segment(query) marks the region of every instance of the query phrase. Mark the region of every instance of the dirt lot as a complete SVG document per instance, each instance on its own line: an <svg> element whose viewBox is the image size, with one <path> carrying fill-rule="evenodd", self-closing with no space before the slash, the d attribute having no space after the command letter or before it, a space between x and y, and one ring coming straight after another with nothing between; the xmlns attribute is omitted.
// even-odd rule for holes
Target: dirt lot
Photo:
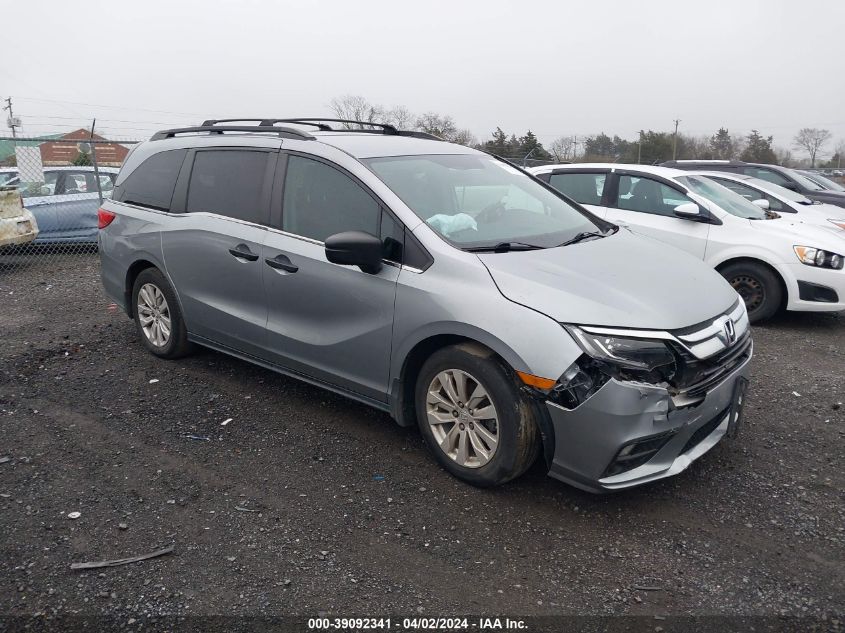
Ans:
<svg viewBox="0 0 845 633"><path fill-rule="evenodd" d="M28 259L23 266L0 268L0 455L11 458L0 465L0 613L23 618L107 614L121 626L149 622L151 617L205 615L395 616L508 615L640 615L648 630L675 630L663 616L767 616L768 626L841 630L845 608L845 461L845 315L788 315L755 330L756 356L744 430L736 441L725 441L679 477L635 490L597 498L547 478L539 465L518 481L496 490L478 490L456 481L435 465L416 430L400 429L385 414L209 350L177 362L159 361L141 348L131 321L112 308L100 287L95 254ZM133 565L89 571L70 571L70 563L126 557L149 552L172 543L175 553Z"/></svg>

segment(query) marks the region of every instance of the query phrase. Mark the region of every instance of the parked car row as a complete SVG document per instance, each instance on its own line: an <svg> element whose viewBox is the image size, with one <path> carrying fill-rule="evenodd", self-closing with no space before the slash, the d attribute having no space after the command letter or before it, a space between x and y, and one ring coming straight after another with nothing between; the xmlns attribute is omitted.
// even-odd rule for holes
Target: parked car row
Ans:
<svg viewBox="0 0 845 633"><path fill-rule="evenodd" d="M813 203L799 194L760 179L728 172L684 171L663 167L610 164L567 164L531 168L533 173L597 215L616 224L624 223L636 232L680 249L702 260L722 274L743 298L752 322L769 318L782 308L799 311L845 311L845 275L842 256L845 251L845 209L830 205Z"/></svg>
<svg viewBox="0 0 845 633"><path fill-rule="evenodd" d="M164 359L178 358L203 345L320 386L390 413L401 426L418 425L434 456L449 473L478 486L496 485L520 476L540 454L550 475L592 492L622 489L678 474L740 426L753 347L746 304L707 260L709 230L724 226L775 242L780 265L810 267L816 259L836 275L832 232L812 226L796 245L832 251L823 257L791 250L760 208L706 178L674 171L601 168L577 181L578 195L568 194L497 157L421 133L368 124L369 130L333 130L329 120L207 121L200 127L161 131L131 152L99 214L102 285L135 323L140 341L152 353ZM691 253L652 238L625 217L664 217L696 227L682 238ZM727 196L727 211L704 195Z"/></svg>
<svg viewBox="0 0 845 633"><path fill-rule="evenodd" d="M67 242L97 243L97 211L99 207L99 190L105 198L110 196L119 169L111 167L100 167L97 175L93 167L80 166L48 167L43 170L44 181L32 183L21 182L17 168L0 168L0 186L14 189L20 196L25 209L35 218L39 231L29 240L38 243L54 243Z"/></svg>

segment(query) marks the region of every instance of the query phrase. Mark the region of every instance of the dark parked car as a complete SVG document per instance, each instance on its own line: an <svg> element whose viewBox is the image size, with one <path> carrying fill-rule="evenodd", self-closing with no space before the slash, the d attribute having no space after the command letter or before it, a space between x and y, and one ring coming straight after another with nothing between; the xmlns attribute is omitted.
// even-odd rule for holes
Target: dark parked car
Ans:
<svg viewBox="0 0 845 633"><path fill-rule="evenodd" d="M845 207L845 192L827 190L819 184L795 170L776 165L749 163L730 160L678 160L663 162L661 166L685 170L714 170L745 174L757 178L771 182L804 195L812 200L835 205L841 207Z"/></svg>

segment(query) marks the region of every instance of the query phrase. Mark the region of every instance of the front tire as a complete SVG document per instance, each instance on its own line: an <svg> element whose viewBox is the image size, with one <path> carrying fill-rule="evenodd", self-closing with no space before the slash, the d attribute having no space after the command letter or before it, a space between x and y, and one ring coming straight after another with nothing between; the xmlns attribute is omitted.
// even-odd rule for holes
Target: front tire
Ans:
<svg viewBox="0 0 845 633"><path fill-rule="evenodd" d="M488 487L504 483L521 475L530 467L537 455L539 447L538 427L534 418L534 408L520 389L511 371L488 349L476 344L466 343L437 350L423 365L418 375L415 393L415 404L420 430L438 462L453 475L475 486Z"/></svg>
<svg viewBox="0 0 845 633"><path fill-rule="evenodd" d="M187 337L187 332L175 292L163 274L157 268L147 268L138 275L133 286L132 297L134 319L139 336L145 347L156 356L167 359L175 359L187 355L192 349Z"/></svg>
<svg viewBox="0 0 845 633"><path fill-rule="evenodd" d="M746 305L750 322L754 323L766 320L773 316L780 310L783 300L783 290L777 275L764 265L752 262L738 262L723 268L720 272L736 291L740 294Z"/></svg>

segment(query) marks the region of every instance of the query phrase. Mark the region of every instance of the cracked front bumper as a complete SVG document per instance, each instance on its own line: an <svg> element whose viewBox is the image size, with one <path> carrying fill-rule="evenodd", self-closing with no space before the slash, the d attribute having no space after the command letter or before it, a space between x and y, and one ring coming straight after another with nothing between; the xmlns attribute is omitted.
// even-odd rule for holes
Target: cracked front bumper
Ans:
<svg viewBox="0 0 845 633"><path fill-rule="evenodd" d="M680 473L694 461L713 447L727 433L729 416L738 382L748 377L751 349L748 358L708 392L696 405L675 407L667 389L647 384L623 382L612 379L576 409L568 410L550 402L545 403L554 431L554 452L549 471L550 475L574 486L593 492L604 492L632 487ZM628 470L609 474L608 470L623 447L634 442L656 437L661 438L662 445L648 460Z"/></svg>

